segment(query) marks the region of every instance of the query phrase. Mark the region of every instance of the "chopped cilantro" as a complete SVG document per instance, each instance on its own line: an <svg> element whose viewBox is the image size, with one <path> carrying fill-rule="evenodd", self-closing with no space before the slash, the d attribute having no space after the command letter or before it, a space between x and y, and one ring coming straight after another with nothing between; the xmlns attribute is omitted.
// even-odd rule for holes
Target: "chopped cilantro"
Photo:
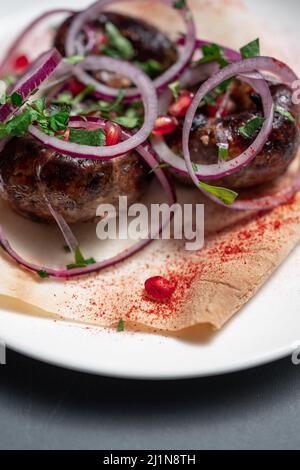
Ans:
<svg viewBox="0 0 300 470"><path fill-rule="evenodd" d="M259 38L258 38L241 48L240 51L243 59L244 58L245 59L253 57L260 56L260 43Z"/></svg>
<svg viewBox="0 0 300 470"><path fill-rule="evenodd" d="M64 245L63 248L64 252L67 253L71 253L71 251L68 245Z"/></svg>
<svg viewBox="0 0 300 470"><path fill-rule="evenodd" d="M75 263L74 263L67 265L67 269L71 270L74 269L86 267L87 265L91 265L96 263L95 259L93 258L85 259L79 247L79 245L75 250Z"/></svg>
<svg viewBox="0 0 300 470"><path fill-rule="evenodd" d="M221 187L213 186L209 185L206 183L199 181L200 186L206 191L216 197L222 202L227 205L231 205L235 200L238 196L238 193L229 189Z"/></svg>
<svg viewBox="0 0 300 470"><path fill-rule="evenodd" d="M179 92L181 87L180 82L181 81L177 80L169 85L169 89L172 91L174 99L177 100L179 96Z"/></svg>
<svg viewBox="0 0 300 470"><path fill-rule="evenodd" d="M186 7L186 1L184 0L175 0L173 5L175 9L182 9Z"/></svg>
<svg viewBox="0 0 300 470"><path fill-rule="evenodd" d="M123 116L117 117L111 120L114 122L120 125L129 129L133 129L137 127L138 126L140 122L140 118L136 116L125 115Z"/></svg>
<svg viewBox="0 0 300 470"><path fill-rule="evenodd" d="M7 123L0 123L0 139L10 136L15 136L19 137L25 135L27 131L29 126L31 125L33 120L31 112L27 108L27 110L9 120Z"/></svg>
<svg viewBox="0 0 300 470"><path fill-rule="evenodd" d="M10 100L11 98L11 103L15 106L20 107L22 105L23 101L22 95L16 92L15 92L11 95Z"/></svg>
<svg viewBox="0 0 300 470"><path fill-rule="evenodd" d="M245 138L252 138L256 131L257 131L262 127L264 120L263 118L259 117L255 117L249 121L243 126L239 128L239 133Z"/></svg>
<svg viewBox="0 0 300 470"><path fill-rule="evenodd" d="M192 163L192 167L194 172L196 173L198 170L197 164L193 162Z"/></svg>
<svg viewBox="0 0 300 470"><path fill-rule="evenodd" d="M120 319L117 326L117 332L123 332L125 329L125 321L122 319Z"/></svg>
<svg viewBox="0 0 300 470"><path fill-rule="evenodd" d="M210 45L203 45L201 49L202 49L203 56L199 61L199 63L217 62L220 66L222 68L223 68L229 64L229 63L225 57L223 48L222 48L216 44L212 44Z"/></svg>
<svg viewBox="0 0 300 470"><path fill-rule="evenodd" d="M170 165L166 163L162 163L157 165L149 171L149 174L155 173L157 170L162 169L169 168L170 166Z"/></svg>
<svg viewBox="0 0 300 470"><path fill-rule="evenodd" d="M96 146L104 146L106 143L106 137L105 132L101 129L90 130L84 129L77 129L71 128L70 131L69 137L68 141L83 145Z"/></svg>
<svg viewBox="0 0 300 470"><path fill-rule="evenodd" d="M75 65L81 62L85 59L85 57L80 55L73 55L75 56L71 56L64 59L64 62L71 65Z"/></svg>
<svg viewBox="0 0 300 470"><path fill-rule="evenodd" d="M131 60L134 56L134 49L130 41L124 37L117 27L113 23L107 22L105 26L105 30L108 38L108 45L106 45L101 49L104 54L110 55L114 57L127 60Z"/></svg>
<svg viewBox="0 0 300 470"><path fill-rule="evenodd" d="M218 145L218 156L219 160L226 161L228 160L229 154L229 147L228 143L221 143L219 144Z"/></svg>
<svg viewBox="0 0 300 470"><path fill-rule="evenodd" d="M147 61L143 62L137 62L139 61L134 62L136 66L137 66L145 73L149 76L151 77L155 77L159 73L162 71L162 67L160 63L157 60L153 59L148 59Z"/></svg>
<svg viewBox="0 0 300 470"><path fill-rule="evenodd" d="M43 270L39 270L37 273L41 279L44 279L49 277L48 273L47 272Z"/></svg>
<svg viewBox="0 0 300 470"><path fill-rule="evenodd" d="M295 123L296 121L293 115L280 106L276 105L278 106L275 106L275 112L281 115L289 120L290 122Z"/></svg>

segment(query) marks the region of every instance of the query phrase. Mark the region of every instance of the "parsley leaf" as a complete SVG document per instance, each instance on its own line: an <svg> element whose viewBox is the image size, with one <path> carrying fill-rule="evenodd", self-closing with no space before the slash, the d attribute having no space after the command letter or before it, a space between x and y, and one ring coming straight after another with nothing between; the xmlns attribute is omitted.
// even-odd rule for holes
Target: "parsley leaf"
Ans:
<svg viewBox="0 0 300 470"><path fill-rule="evenodd" d="M117 326L117 332L123 332L125 329L125 321L122 319L120 319Z"/></svg>
<svg viewBox="0 0 300 470"><path fill-rule="evenodd" d="M91 265L96 263L95 259L93 258L85 259L81 251L79 245L75 250L75 263L74 263L67 265L67 269L71 270L74 269L86 267L87 265Z"/></svg>
<svg viewBox="0 0 300 470"><path fill-rule="evenodd" d="M212 44L210 45L203 45L201 49L202 49L203 56L199 61L199 63L217 62L220 66L222 69L230 63L227 60L224 56L224 51L221 47L216 44Z"/></svg>
<svg viewBox="0 0 300 470"><path fill-rule="evenodd" d="M153 59L148 59L148 60L144 62L140 62L136 61L134 62L136 66L137 66L145 73L149 76L151 77L155 77L159 73L162 71L162 67L160 63L157 60Z"/></svg>
<svg viewBox="0 0 300 470"><path fill-rule="evenodd" d="M44 279L49 277L48 273L45 271L41 270L40 269L37 273L41 279Z"/></svg>
<svg viewBox="0 0 300 470"><path fill-rule="evenodd" d="M170 84L169 83L169 88L172 92L174 97L176 101L177 100L179 96L179 92L181 87L180 81L178 80L174 82Z"/></svg>
<svg viewBox="0 0 300 470"><path fill-rule="evenodd" d="M64 59L64 62L71 65L76 65L81 62L85 59L85 57L80 55L73 55L75 56L71 56Z"/></svg>
<svg viewBox="0 0 300 470"><path fill-rule="evenodd" d="M67 253L71 253L71 251L68 245L64 245L63 248L64 252Z"/></svg>
<svg viewBox="0 0 300 470"><path fill-rule="evenodd" d="M281 115L289 120L290 122L295 123L296 121L293 115L280 106L276 105L278 106L275 106L275 112Z"/></svg>
<svg viewBox="0 0 300 470"><path fill-rule="evenodd" d="M238 193L229 189L221 187L213 186L207 184L203 182L199 181L200 186L201 186L208 192L219 199L222 202L227 205L231 205L235 200L238 196Z"/></svg>
<svg viewBox="0 0 300 470"><path fill-rule="evenodd" d="M184 0L175 0L173 5L174 7L174 8L178 9L182 9L186 7L186 1Z"/></svg>
<svg viewBox="0 0 300 470"><path fill-rule="evenodd" d="M22 95L16 92L14 92L11 96L10 98L11 102L14 106L19 107L22 105L23 101Z"/></svg>
<svg viewBox="0 0 300 470"><path fill-rule="evenodd" d="M227 161L229 156L229 147L228 143L219 143L218 146L218 158L223 161Z"/></svg>
<svg viewBox="0 0 300 470"><path fill-rule="evenodd" d="M136 116L125 115L123 116L117 117L111 120L114 122L120 125L129 129L133 129L137 127L138 126L140 122L140 118Z"/></svg>
<svg viewBox="0 0 300 470"><path fill-rule="evenodd" d="M27 110L22 113L16 116L11 119L6 123L0 123L0 139L9 136L15 136L19 137L24 135L27 131L29 126L33 123L32 115L30 111L31 110Z"/></svg>
<svg viewBox="0 0 300 470"><path fill-rule="evenodd" d="M116 54L117 58L126 59L124 60L129 60L133 58L135 53L134 49L130 41L124 37L116 26L112 22L107 22L105 26L105 30L108 37L108 42L109 40L108 46L104 46L102 50L105 53L109 53L106 55Z"/></svg>
<svg viewBox="0 0 300 470"><path fill-rule="evenodd" d="M251 138L254 136L255 132L259 130L262 126L264 121L264 118L260 117L255 117L249 121L243 126L238 129L240 134L241 135L245 138Z"/></svg>
<svg viewBox="0 0 300 470"><path fill-rule="evenodd" d="M104 146L106 143L106 137L105 132L101 129L90 130L84 129L77 129L71 128L70 131L69 137L68 141L83 145L94 146Z"/></svg>
<svg viewBox="0 0 300 470"><path fill-rule="evenodd" d="M244 58L245 59L253 57L260 56L260 43L259 38L258 38L241 48L240 51L243 59Z"/></svg>

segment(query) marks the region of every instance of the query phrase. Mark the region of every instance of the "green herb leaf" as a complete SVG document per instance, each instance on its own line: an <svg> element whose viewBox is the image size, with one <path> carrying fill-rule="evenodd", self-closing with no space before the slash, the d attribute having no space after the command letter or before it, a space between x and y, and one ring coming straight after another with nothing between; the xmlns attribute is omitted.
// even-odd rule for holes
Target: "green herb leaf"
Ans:
<svg viewBox="0 0 300 470"><path fill-rule="evenodd" d="M295 123L296 121L293 115L280 106L275 106L275 112L281 115L289 120L290 122Z"/></svg>
<svg viewBox="0 0 300 470"><path fill-rule="evenodd" d="M149 170L149 174L155 173L157 170L162 169L169 168L170 166L170 165L166 163L162 163L157 165L150 171Z"/></svg>
<svg viewBox="0 0 300 470"><path fill-rule="evenodd" d="M228 160L229 154L229 147L228 143L221 143L219 144L218 145L218 156L219 160L226 161Z"/></svg>
<svg viewBox="0 0 300 470"><path fill-rule="evenodd" d="M112 121L120 125L129 129L133 129L135 128L139 125L140 119L139 117L127 115L128 116L122 116L112 119Z"/></svg>
<svg viewBox="0 0 300 470"><path fill-rule="evenodd" d="M108 37L109 43L108 47L112 49L110 50L115 50L119 57L126 60L131 60L134 56L135 51L130 41L124 37L116 26L112 22L107 22L105 26L106 33ZM106 47L102 48L105 54Z"/></svg>
<svg viewBox="0 0 300 470"><path fill-rule="evenodd" d="M4 124L2 122L0 125L0 139L9 136L21 136L25 135L27 131L29 126L31 125L33 121L31 113L28 109L22 113L14 117Z"/></svg>
<svg viewBox="0 0 300 470"><path fill-rule="evenodd" d="M181 87L180 82L181 81L177 80L169 85L169 89L172 91L174 99L177 100L179 96L179 92Z"/></svg>
<svg viewBox="0 0 300 470"><path fill-rule="evenodd" d="M149 76L152 77L154 77L162 71L162 67L160 63L154 59L148 59L148 60L144 62L140 62L134 61L135 65L139 67L145 73Z"/></svg>
<svg viewBox="0 0 300 470"><path fill-rule="evenodd" d="M194 172L196 173L198 170L197 164L193 162L192 163L192 167Z"/></svg>
<svg viewBox="0 0 300 470"><path fill-rule="evenodd" d="M75 65L85 60L85 57L80 55L73 55L75 56L68 57L64 59L64 62L71 65Z"/></svg>
<svg viewBox="0 0 300 470"><path fill-rule="evenodd" d="M205 190L211 194L216 197L225 204L227 205L231 205L235 200L238 196L238 193L229 189L221 187L213 186L207 184L203 182L199 181L200 186L202 186Z"/></svg>
<svg viewBox="0 0 300 470"><path fill-rule="evenodd" d="M224 56L224 52L223 48L222 48L216 44L211 44L210 46L208 45L203 45L201 49L202 49L203 56L199 61L199 63L202 63L215 62L219 63L220 67L223 68L229 64L227 60Z"/></svg>
<svg viewBox="0 0 300 470"><path fill-rule="evenodd" d="M37 273L41 279L44 279L49 277L48 273L45 271L41 270L40 269Z"/></svg>
<svg viewBox="0 0 300 470"><path fill-rule="evenodd" d="M15 92L11 95L10 100L11 98L11 103L15 106L20 107L22 105L23 101L22 95L16 92Z"/></svg>
<svg viewBox="0 0 300 470"><path fill-rule="evenodd" d="M95 264L96 262L94 258L85 259L81 251L79 245L75 250L75 263L74 263L67 265L67 269L70 270L74 269L83 268L89 265Z"/></svg>
<svg viewBox="0 0 300 470"><path fill-rule="evenodd" d="M184 0L175 0L173 5L174 7L174 8L178 9L182 9L186 7L186 1Z"/></svg>
<svg viewBox="0 0 300 470"><path fill-rule="evenodd" d="M243 126L239 128L239 133L245 138L252 138L257 131L262 127L264 120L264 118L259 117L255 117L249 121Z"/></svg>
<svg viewBox="0 0 300 470"><path fill-rule="evenodd" d="M68 245L64 245L63 248L64 252L67 253L71 253L71 251Z"/></svg>
<svg viewBox="0 0 300 470"><path fill-rule="evenodd" d="M246 45L240 49L241 54L244 59L253 57L260 56L260 43L259 38L258 38Z"/></svg>
<svg viewBox="0 0 300 470"><path fill-rule="evenodd" d="M70 131L69 137L69 141L72 142L83 145L94 146L104 146L106 143L106 136L103 130L101 129L92 130L82 129L77 129L71 128Z"/></svg>
<svg viewBox="0 0 300 470"><path fill-rule="evenodd" d="M51 114L50 116L49 123L49 129L55 133L64 130L68 127L70 114L70 110L65 108L65 109L54 110Z"/></svg>
<svg viewBox="0 0 300 470"><path fill-rule="evenodd" d="M125 321L122 319L120 319L117 326L117 332L123 332L125 329Z"/></svg>

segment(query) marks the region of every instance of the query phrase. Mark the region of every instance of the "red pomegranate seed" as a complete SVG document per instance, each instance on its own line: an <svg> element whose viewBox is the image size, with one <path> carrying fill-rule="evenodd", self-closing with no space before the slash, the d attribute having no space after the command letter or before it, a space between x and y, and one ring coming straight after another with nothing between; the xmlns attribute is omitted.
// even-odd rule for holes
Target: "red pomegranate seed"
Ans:
<svg viewBox="0 0 300 470"><path fill-rule="evenodd" d="M209 117L213 118L217 116L216 115L219 109L223 102L224 96L224 95L221 96L217 98L216 103L213 107L213 105L209 105L207 106L208 112ZM222 117L226 117L229 113L229 111L227 107L225 107L221 115Z"/></svg>
<svg viewBox="0 0 300 470"><path fill-rule="evenodd" d="M186 115L187 111L191 104L193 100L194 96L194 94L189 92L190 91L182 91L179 97L169 108L169 112L172 116L179 117L183 117Z"/></svg>
<svg viewBox="0 0 300 470"><path fill-rule="evenodd" d="M29 65L29 61L26 55L21 55L16 58L14 63L14 67L16 71L21 72Z"/></svg>
<svg viewBox="0 0 300 470"><path fill-rule="evenodd" d="M106 145L109 146L117 145L121 140L122 130L120 126L116 123L108 121L105 126L106 141Z"/></svg>
<svg viewBox="0 0 300 470"><path fill-rule="evenodd" d="M178 122L176 118L171 116L161 116L157 118L153 132L154 135L164 135L169 134L175 131L175 130L178 126Z"/></svg>
<svg viewBox="0 0 300 470"><path fill-rule="evenodd" d="M62 130L55 133L55 136L58 136L63 135L62 141L63 139L63 141L67 141L69 140L70 130L71 129L66 129L68 130Z"/></svg>
<svg viewBox="0 0 300 470"><path fill-rule="evenodd" d="M153 299L159 301L163 302L169 300L173 294L176 288L171 282L164 278L160 276L156 276L150 278L146 280L145 285L145 290L148 296Z"/></svg>
<svg viewBox="0 0 300 470"><path fill-rule="evenodd" d="M71 79L68 85L69 92L70 91L73 96L74 97L75 97L81 93L85 88L86 87L77 80L75 79Z"/></svg>

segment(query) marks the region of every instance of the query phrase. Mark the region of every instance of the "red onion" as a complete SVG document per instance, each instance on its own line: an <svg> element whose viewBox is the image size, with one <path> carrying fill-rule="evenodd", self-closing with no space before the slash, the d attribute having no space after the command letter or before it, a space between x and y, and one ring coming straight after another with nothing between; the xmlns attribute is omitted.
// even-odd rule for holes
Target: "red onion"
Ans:
<svg viewBox="0 0 300 470"><path fill-rule="evenodd" d="M69 142L65 142L45 134L37 126L31 125L29 129L30 134L47 146L63 154L71 155L75 157L106 160L111 159L135 149L139 145L146 141L153 129L158 112L158 103L155 89L152 82L144 72L127 62L114 59L104 56L90 56L79 65L87 70L95 70L106 69L113 72L117 72L127 76L135 83L141 92L145 111L145 117L143 126L136 134L116 145L99 147L82 145Z"/></svg>
<svg viewBox="0 0 300 470"><path fill-rule="evenodd" d="M55 9L48 11L39 16L28 25L17 37L11 45L3 58L0 63L0 75L5 75L9 70L9 64L12 58L17 50L22 44L25 39L32 31L36 27L42 22L52 16L59 14L70 14L70 15L75 13L75 11L68 9Z"/></svg>
<svg viewBox="0 0 300 470"><path fill-rule="evenodd" d="M41 55L29 68L15 85L10 94L16 93L15 92L22 96L23 102L29 97L31 93L41 85L55 70L62 59L61 54L54 48L49 51ZM0 107L0 122L4 122L19 108L11 103L6 103Z"/></svg>
<svg viewBox="0 0 300 470"><path fill-rule="evenodd" d="M194 21L190 11L186 6L177 10L183 18L187 26L187 35L185 45L177 63L172 66L164 73L153 82L156 90L163 89L180 75L189 62L193 54L195 47L196 33ZM67 56L72 56L76 54L76 38L86 23L96 19L106 6L110 6L115 3L128 2L128 0L97 0L92 6L80 13L74 18L67 35L65 46ZM94 80L92 82L95 86L97 93L102 97L110 99L114 98L118 95L118 90L107 86ZM79 75L77 70L77 77L85 84L91 84L91 76L83 70ZM131 99L135 99L139 98L140 94L139 90L135 89L130 89L125 91L125 96ZM174 7L174 0L153 0L153 1L164 4L170 7ZM138 0L129 0L133 2Z"/></svg>
<svg viewBox="0 0 300 470"><path fill-rule="evenodd" d="M141 250L152 242L159 234L166 225L170 223L169 219L163 222L157 233L151 238L141 240L121 253L109 259L89 265L83 268L78 268L70 270L65 269L59 270L37 265L24 260L11 246L1 226L0 227L0 244L9 256L20 265L36 273L42 272L52 277L66 279L99 271L112 266L128 258ZM151 168L155 170L155 174L157 177L166 193L169 205L173 205L176 201L176 197L168 177L164 171L158 167L158 159L150 146L145 144L137 147L136 150ZM92 123L93 128L98 127L104 128L106 123L102 120L95 118L87 118L87 121L74 117L71 119L72 127L85 127ZM122 140L129 140L131 136L130 132L122 131Z"/></svg>

